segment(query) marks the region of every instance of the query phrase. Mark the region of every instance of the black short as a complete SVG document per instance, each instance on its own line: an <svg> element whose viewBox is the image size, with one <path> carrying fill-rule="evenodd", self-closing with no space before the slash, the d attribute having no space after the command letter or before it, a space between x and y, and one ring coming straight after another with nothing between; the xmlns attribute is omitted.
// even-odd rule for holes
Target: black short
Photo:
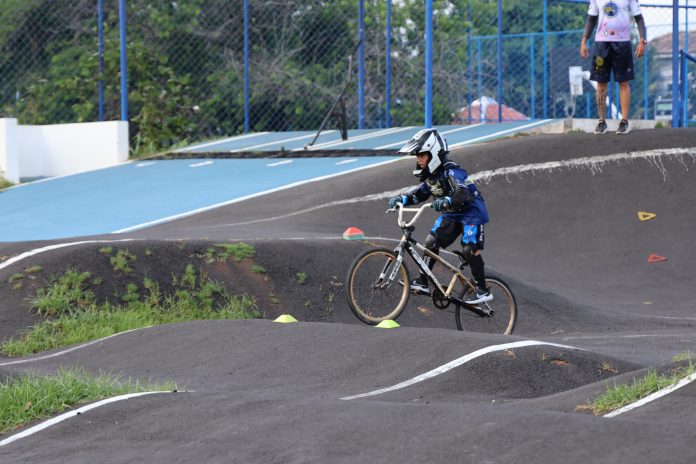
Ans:
<svg viewBox="0 0 696 464"><path fill-rule="evenodd" d="M613 70L615 82L623 82L633 80L635 76L634 70L633 53L630 40L629 42L595 42L590 76L590 80L602 83L610 82L610 72Z"/></svg>
<svg viewBox="0 0 696 464"><path fill-rule="evenodd" d="M436 221L430 232L437 239L438 245L442 248L446 248L450 245L461 235L460 244L463 246L467 244L473 245L475 250L484 250L484 225L464 224L439 217Z"/></svg>

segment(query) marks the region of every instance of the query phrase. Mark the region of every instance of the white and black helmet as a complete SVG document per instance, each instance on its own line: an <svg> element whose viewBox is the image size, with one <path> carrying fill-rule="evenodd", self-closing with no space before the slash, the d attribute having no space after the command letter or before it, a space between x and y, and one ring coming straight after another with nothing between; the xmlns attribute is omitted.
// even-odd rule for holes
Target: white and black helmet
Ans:
<svg viewBox="0 0 696 464"><path fill-rule="evenodd" d="M449 152L446 140L442 137L437 130L432 128L418 131L399 151L398 154L410 155L414 156L421 153L429 153L428 163L426 169L421 169L418 165L413 174L423 180L433 173L444 163L446 156Z"/></svg>

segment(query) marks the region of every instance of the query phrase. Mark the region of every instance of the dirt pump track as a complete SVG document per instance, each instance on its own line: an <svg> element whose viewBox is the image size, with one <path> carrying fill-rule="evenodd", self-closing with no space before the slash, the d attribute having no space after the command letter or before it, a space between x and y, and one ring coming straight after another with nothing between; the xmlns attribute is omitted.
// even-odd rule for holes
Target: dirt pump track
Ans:
<svg viewBox="0 0 696 464"><path fill-rule="evenodd" d="M189 392L129 400L85 415L0 449L0 460L29 462L102 461L184 462L204 455L206 462L532 462L650 462L668 454L671 462L692 462L693 384L666 399L612 420L574 410L615 382L628 381L652 368L669 372L674 354L696 350L696 314L692 284L696 251L688 245L696 227L696 132L692 130L633 131L629 136L576 134L517 137L460 149L450 156L475 176L491 213L484 255L488 270L504 278L516 293L520 316L513 337L454 331L453 314L436 309L428 299L412 297L396 330L379 330L359 324L346 305L343 282L348 265L361 250L374 245L392 246L400 234L393 216L384 216L387 195L415 184L410 160L268 195L132 233L74 240L133 240L108 244L136 255L129 278L168 281L191 262L233 292L254 295L265 320L185 323L138 330L62 356L0 369L2 375L51 372L63 365L80 365L92 371L109 370L131 376L176 381ZM27 310L25 299L51 276L72 268L92 272L104 281L99 299L117 295L128 282L100 251L106 243L86 243L37 254L0 270L0 338L7 339L40 319ZM481 348L528 339L557 344L493 352L424 382L373 398L345 401L340 398L396 384ZM206 263L198 257L216 243L240 241L253 245L257 253L250 260ZM0 256L6 259L53 242L0 244ZM33 265L44 270L20 289L13 288L9 278ZM349 226L361 227L367 238L363 241L343 241L340 234ZM269 320L288 312L302 322L277 325ZM423 239L435 215L420 220L416 236ZM652 253L668 258L660 263L647 261ZM656 215L641 222L639 211ZM531 169L499 170L518 166L537 166ZM252 271L253 264L266 270L263 275Z"/></svg>

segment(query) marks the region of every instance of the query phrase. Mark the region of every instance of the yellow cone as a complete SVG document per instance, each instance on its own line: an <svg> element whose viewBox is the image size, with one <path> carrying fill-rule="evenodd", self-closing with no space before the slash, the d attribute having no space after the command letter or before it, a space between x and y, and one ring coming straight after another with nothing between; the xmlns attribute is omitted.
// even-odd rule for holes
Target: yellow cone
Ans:
<svg viewBox="0 0 696 464"><path fill-rule="evenodd" d="M274 322L284 323L288 323L299 322L291 315L287 314L283 314L274 320Z"/></svg>
<svg viewBox="0 0 696 464"><path fill-rule="evenodd" d="M392 320L385 320L376 325L377 328L387 328L387 329L400 327L400 325L394 321Z"/></svg>

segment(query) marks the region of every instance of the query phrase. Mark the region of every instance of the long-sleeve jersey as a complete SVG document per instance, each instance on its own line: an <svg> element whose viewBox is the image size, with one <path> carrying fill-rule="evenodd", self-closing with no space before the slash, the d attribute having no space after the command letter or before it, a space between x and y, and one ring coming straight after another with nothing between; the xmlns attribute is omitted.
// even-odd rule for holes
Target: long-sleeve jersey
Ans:
<svg viewBox="0 0 696 464"><path fill-rule="evenodd" d="M442 212L443 217L456 222L477 225L488 223L489 219L487 210L483 198L473 182L469 177L467 171L451 161L446 161L441 169L437 171L435 175L431 175L414 190L401 196L404 205L413 205L427 200L431 195L437 198L446 197L450 199L451 206L446 210Z"/></svg>

